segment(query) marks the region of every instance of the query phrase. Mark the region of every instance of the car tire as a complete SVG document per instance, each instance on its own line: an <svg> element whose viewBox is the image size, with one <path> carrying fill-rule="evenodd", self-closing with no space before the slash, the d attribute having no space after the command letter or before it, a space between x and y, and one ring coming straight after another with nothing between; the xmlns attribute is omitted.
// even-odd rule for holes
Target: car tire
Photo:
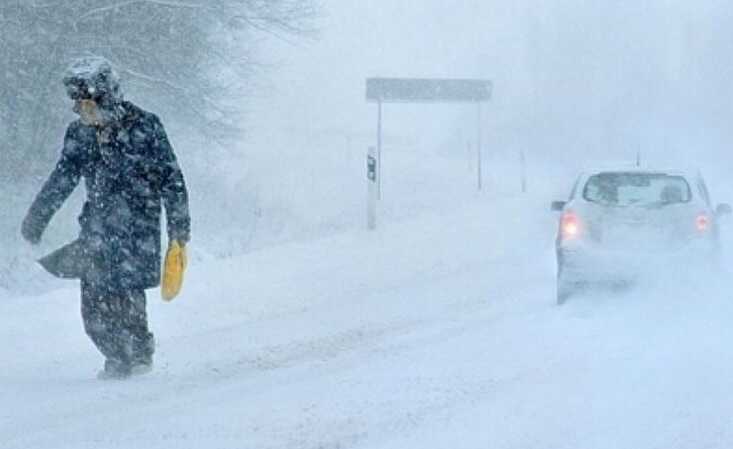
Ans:
<svg viewBox="0 0 733 449"><path fill-rule="evenodd" d="M559 276L557 281L556 302L559 307L564 304L575 292L576 288L575 284L565 281Z"/></svg>
<svg viewBox="0 0 733 449"><path fill-rule="evenodd" d="M557 270L556 287L556 303L558 306L564 304L570 297L575 295L579 291L584 289L586 284L582 276L578 278L576 273L572 273L569 277L565 272L565 255L558 251L557 258Z"/></svg>
<svg viewBox="0 0 733 449"><path fill-rule="evenodd" d="M558 250L556 255L557 257L557 266L556 289L556 304L559 306L565 303L574 292L575 288L574 283L568 281L564 275L564 262L565 256L562 252Z"/></svg>

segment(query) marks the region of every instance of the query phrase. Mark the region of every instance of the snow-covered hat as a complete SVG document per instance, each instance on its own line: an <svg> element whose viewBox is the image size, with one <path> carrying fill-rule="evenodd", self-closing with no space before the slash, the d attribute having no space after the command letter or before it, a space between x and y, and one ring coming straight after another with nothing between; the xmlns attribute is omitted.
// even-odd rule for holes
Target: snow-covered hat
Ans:
<svg viewBox="0 0 733 449"><path fill-rule="evenodd" d="M123 98L118 75L114 70L111 63L105 58L98 56L86 56L74 60L67 69L64 75L63 82L67 90L69 97L75 100L88 98L89 99L102 100L106 102L117 103L121 102Z"/></svg>

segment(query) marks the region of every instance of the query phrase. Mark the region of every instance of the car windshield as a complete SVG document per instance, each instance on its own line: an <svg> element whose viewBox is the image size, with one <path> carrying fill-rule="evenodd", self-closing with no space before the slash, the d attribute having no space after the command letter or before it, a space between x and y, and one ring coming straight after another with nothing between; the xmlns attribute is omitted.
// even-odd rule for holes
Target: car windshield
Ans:
<svg viewBox="0 0 733 449"><path fill-rule="evenodd" d="M681 176L652 173L602 173L591 176L587 182L583 194L584 199L591 202L614 206L659 206L689 202L691 198L691 192L688 182Z"/></svg>

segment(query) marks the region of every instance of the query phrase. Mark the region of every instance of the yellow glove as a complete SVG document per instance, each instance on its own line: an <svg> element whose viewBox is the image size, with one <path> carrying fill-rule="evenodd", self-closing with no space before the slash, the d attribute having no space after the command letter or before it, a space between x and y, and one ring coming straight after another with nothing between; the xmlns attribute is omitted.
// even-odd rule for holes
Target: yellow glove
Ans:
<svg viewBox="0 0 733 449"><path fill-rule="evenodd" d="M180 292L182 285L187 262L186 251L185 246L181 245L177 240L173 240L169 245L166 255L163 269L161 291L162 299L166 301L172 301Z"/></svg>

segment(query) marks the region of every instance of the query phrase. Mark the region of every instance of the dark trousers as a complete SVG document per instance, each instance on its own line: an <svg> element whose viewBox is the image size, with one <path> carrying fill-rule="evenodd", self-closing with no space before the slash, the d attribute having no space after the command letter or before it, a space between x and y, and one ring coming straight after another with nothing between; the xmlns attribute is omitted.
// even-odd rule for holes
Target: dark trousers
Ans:
<svg viewBox="0 0 733 449"><path fill-rule="evenodd" d="M85 330L88 335L102 354L110 361L117 363L129 365L152 362L152 357L154 350L154 338L148 327L145 291L141 289L115 289L82 279L81 286L81 309Z"/></svg>

